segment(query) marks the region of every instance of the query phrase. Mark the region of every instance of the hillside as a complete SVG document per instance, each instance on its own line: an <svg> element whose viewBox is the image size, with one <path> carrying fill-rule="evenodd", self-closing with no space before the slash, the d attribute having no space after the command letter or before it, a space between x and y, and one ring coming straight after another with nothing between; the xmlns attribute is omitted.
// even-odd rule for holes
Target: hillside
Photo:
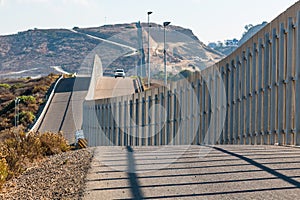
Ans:
<svg viewBox="0 0 300 200"><path fill-rule="evenodd" d="M212 42L208 44L208 46L218 52L219 52L224 55L228 55L232 53L234 51L240 46L242 45L259 31L267 24L267 22L263 22L260 24L254 25L250 24L245 26L245 31L240 39L240 40L235 39L225 40L224 43L220 41L216 42Z"/></svg>
<svg viewBox="0 0 300 200"><path fill-rule="evenodd" d="M123 67L133 75L136 67L147 62L147 37L146 24L141 24L143 36L143 48L140 48L141 42L138 38L138 31L137 24L133 23L129 24L107 25L104 26L91 28L79 28L75 26L73 30L61 29L51 29L45 30L37 29L20 32L14 35L0 36L0 78L7 77L14 77L41 76L46 75L54 71L55 66L72 73L84 70L84 73L90 73L91 59L87 56L95 47L100 46L101 50L97 50L105 67L108 71L118 67ZM167 38L168 72L176 73L186 68L197 69L201 69L206 67L221 59L222 55L204 45L192 32L191 30L176 26L169 26L167 29ZM151 64L153 61L153 69L155 73L163 70L163 30L161 26L156 24L152 24L152 30L150 39L151 43ZM112 40L120 44L129 46L138 50L130 55L123 55L124 48L112 44L108 45L100 39L105 39ZM122 55L117 57L114 55Z"/></svg>
<svg viewBox="0 0 300 200"><path fill-rule="evenodd" d="M59 76L51 74L47 76L37 79L24 78L16 79L5 79L0 81L0 135L2 130L8 129L14 126L15 121L15 100L17 97L20 99L18 109L19 107L19 124L26 128L35 121L35 115L36 115L40 106L45 102L46 94L51 85Z"/></svg>
<svg viewBox="0 0 300 200"><path fill-rule="evenodd" d="M253 36L259 31L266 25L267 25L267 21L266 23L265 21L260 24L254 25L254 26L251 24L245 27L246 31L243 35L239 41L238 46L240 46Z"/></svg>

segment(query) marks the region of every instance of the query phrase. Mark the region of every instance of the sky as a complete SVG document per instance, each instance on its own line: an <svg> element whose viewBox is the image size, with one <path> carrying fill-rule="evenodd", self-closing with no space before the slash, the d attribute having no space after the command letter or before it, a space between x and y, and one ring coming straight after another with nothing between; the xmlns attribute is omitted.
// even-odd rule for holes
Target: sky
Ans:
<svg viewBox="0 0 300 200"><path fill-rule="evenodd" d="M128 23L140 21L146 23L148 19L147 12L150 11L154 12L150 16L150 21L161 24L165 21L169 21L174 25L190 28L199 39L206 44L210 42L224 41L226 39L240 38L245 30L245 25L250 24L256 25L265 21L269 22L296 2L298 0L195 0L0 0L0 35L4 35L11 34L35 28L72 28L76 26L81 27L90 27L101 26L107 24Z"/></svg>

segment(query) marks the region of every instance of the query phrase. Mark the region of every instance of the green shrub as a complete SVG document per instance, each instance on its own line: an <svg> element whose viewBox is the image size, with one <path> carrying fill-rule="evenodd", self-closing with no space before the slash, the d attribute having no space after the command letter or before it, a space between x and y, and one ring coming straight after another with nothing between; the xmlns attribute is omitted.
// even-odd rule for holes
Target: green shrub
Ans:
<svg viewBox="0 0 300 200"><path fill-rule="evenodd" d="M19 113L19 119L21 123L25 125L30 124L34 122L35 116L31 111L23 111Z"/></svg>
<svg viewBox="0 0 300 200"><path fill-rule="evenodd" d="M46 85L38 85L34 86L34 87L32 91L34 93L43 93L47 91L49 87Z"/></svg>
<svg viewBox="0 0 300 200"><path fill-rule="evenodd" d="M25 87L24 86L24 84L22 83L17 83L15 84L14 84L10 87L14 90L17 89Z"/></svg>
<svg viewBox="0 0 300 200"><path fill-rule="evenodd" d="M0 83L0 87L7 89L10 89L11 87L9 84L3 83L1 85Z"/></svg>
<svg viewBox="0 0 300 200"><path fill-rule="evenodd" d="M36 98L31 95L27 96L24 95L24 96L17 97L21 100L21 102L28 104L35 104L36 102Z"/></svg>

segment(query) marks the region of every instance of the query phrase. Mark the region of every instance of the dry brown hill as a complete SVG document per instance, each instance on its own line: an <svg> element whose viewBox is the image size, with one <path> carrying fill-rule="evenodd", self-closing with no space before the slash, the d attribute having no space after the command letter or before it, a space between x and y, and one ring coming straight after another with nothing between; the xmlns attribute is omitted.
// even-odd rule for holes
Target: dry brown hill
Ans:
<svg viewBox="0 0 300 200"><path fill-rule="evenodd" d="M122 53L122 47L112 44L107 45L99 53L105 67L108 71L118 67L122 67L134 74L136 66L140 66L141 61L144 65L147 61L147 25L142 23L143 31L143 48L141 49L139 44L138 29L136 23L127 24L107 25L99 27L89 28L82 28L74 27L73 30L61 29L51 29L45 30L37 29L20 32L14 35L0 36L0 77L39 76L46 75L54 71L53 66L59 66L64 70L71 73L78 72L82 66L86 67L83 61L94 48L108 43L104 42L101 39L111 40L119 44L126 45L139 50L135 54L113 57ZM202 69L212 64L220 59L222 55L206 46L193 34L191 30L176 26L169 26L167 30L168 49L167 53L168 57L168 72L176 73L184 69ZM156 24L152 24L150 37L151 45L151 64L153 61L153 73L161 71L163 66L163 30L161 26Z"/></svg>

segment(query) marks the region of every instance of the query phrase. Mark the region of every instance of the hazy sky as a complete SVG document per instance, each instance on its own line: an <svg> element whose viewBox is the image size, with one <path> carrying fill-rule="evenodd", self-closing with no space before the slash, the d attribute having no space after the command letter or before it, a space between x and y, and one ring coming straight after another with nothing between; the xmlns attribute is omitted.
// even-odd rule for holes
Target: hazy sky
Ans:
<svg viewBox="0 0 300 200"><path fill-rule="evenodd" d="M83 27L98 26L106 24L129 23L138 21L147 22L147 11L153 11L151 17L151 21L160 24L165 21L171 21L173 25L177 25L192 29L194 33L202 41L206 43L213 41L236 38L239 39L244 31L245 24L257 24L265 21L269 22L298 0L196 0L0 0L0 35L15 33L35 28L71 28L75 26Z"/></svg>

